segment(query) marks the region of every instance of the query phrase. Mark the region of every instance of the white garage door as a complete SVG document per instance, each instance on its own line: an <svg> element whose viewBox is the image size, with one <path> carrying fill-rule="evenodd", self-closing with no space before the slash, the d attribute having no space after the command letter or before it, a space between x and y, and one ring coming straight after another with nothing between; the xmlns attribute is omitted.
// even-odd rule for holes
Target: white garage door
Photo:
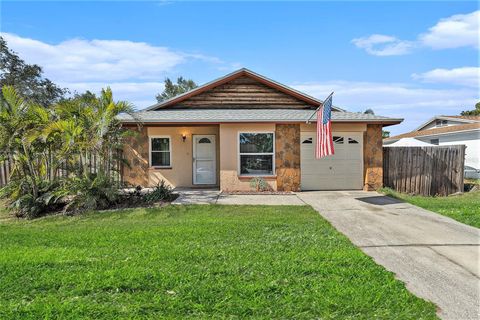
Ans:
<svg viewBox="0 0 480 320"><path fill-rule="evenodd" d="M333 134L335 153L334 155L325 157L319 160L315 159L315 148L316 132L301 132L301 190L343 190L362 189L363 185L363 133L345 133L337 132Z"/></svg>

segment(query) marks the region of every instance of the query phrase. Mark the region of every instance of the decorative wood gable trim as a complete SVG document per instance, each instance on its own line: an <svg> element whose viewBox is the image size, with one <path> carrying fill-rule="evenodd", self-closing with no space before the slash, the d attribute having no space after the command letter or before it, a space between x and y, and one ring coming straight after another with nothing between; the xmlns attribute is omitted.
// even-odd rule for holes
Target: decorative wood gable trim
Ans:
<svg viewBox="0 0 480 320"><path fill-rule="evenodd" d="M226 76L211 82L178 96L158 104L154 105L146 110L157 110L169 108L210 108L214 107L225 108L240 108L244 107L253 108L315 108L321 105L321 101L274 81L253 72L247 69L241 69Z"/></svg>

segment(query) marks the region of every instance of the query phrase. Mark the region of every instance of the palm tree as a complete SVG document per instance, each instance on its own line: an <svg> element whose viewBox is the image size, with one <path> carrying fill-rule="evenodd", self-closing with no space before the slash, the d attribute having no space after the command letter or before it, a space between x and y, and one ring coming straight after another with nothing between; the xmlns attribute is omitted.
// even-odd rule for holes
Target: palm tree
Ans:
<svg viewBox="0 0 480 320"><path fill-rule="evenodd" d="M120 160L116 151L122 148L125 139L131 131L123 129L116 117L121 113L133 114L132 105L124 101L115 102L110 88L103 89L98 97L92 94L86 94L60 102L50 108L46 109L30 101L25 100L11 87L5 86L2 90L3 95L0 99L0 160L9 159L13 166L9 184L0 190L0 196L5 196L20 207L25 207L36 215L43 206L49 205L51 199L66 196L73 196L79 199L75 204L81 206L87 199L92 204L104 203L116 193L111 173L115 170L113 163ZM94 154L97 160L95 171L88 165ZM59 175L59 169L64 165L68 174L64 176ZM103 190L103 198L99 190Z"/></svg>
<svg viewBox="0 0 480 320"><path fill-rule="evenodd" d="M13 178L23 178L28 180L34 198L38 197L38 182L42 177L45 166L42 155L46 145L32 138L37 129L48 123L50 117L47 110L32 102L27 101L20 97L14 88L10 86L4 86L2 89L3 99L0 99L0 156L4 159L9 159L12 163L13 169L11 174Z"/></svg>

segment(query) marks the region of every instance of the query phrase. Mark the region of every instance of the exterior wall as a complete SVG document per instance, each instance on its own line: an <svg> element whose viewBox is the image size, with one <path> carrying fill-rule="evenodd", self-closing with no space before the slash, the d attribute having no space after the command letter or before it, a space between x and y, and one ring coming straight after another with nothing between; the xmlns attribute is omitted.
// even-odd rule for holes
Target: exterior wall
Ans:
<svg viewBox="0 0 480 320"><path fill-rule="evenodd" d="M226 191L250 191L250 181L253 177L239 177L238 164L239 159L238 152L238 136L239 132L275 132L275 124L248 124L220 124L219 133L220 139L220 189ZM277 190L276 176L270 177L263 177L273 190Z"/></svg>
<svg viewBox="0 0 480 320"><path fill-rule="evenodd" d="M149 173L149 147L147 129L146 127L138 128L136 127L131 129L133 132L132 137L130 137L123 150L125 159L128 161L129 165L124 165L123 176L123 180L128 184L134 186L148 186L149 182L148 171Z"/></svg>
<svg viewBox="0 0 480 320"><path fill-rule="evenodd" d="M163 180L173 187L194 187L193 182L193 154L192 135L197 134L209 134L216 135L216 142L217 172L216 177L218 186L219 182L219 134L218 125L213 126L185 126L181 127L163 126L157 126L143 127L140 134L135 138L132 139L132 143L127 147L124 153L131 165L131 169L126 168L124 172L124 180L130 184L134 185L149 186L154 186ZM154 168L149 165L149 137L158 135L171 136L171 168ZM186 134L186 139L183 143L182 134Z"/></svg>
<svg viewBox="0 0 480 320"><path fill-rule="evenodd" d="M432 139L439 139L439 145L466 145L465 164L466 165L480 170L480 130L475 130L477 131L473 131L458 133L452 133L439 135L429 136L416 137L416 139L426 142L430 143Z"/></svg>
<svg viewBox="0 0 480 320"><path fill-rule="evenodd" d="M383 160L382 137L382 125L368 124L366 133L364 131L364 148L363 152L364 162L364 191L373 191L383 186Z"/></svg>
<svg viewBox="0 0 480 320"><path fill-rule="evenodd" d="M364 123L332 123L332 132L338 131L339 132L362 132L367 130L367 125ZM305 123L301 123L300 126L300 131L303 132L315 132L316 130L316 123L311 123L307 124Z"/></svg>
<svg viewBox="0 0 480 320"><path fill-rule="evenodd" d="M124 168L124 180L132 185L153 186L163 180L175 187L193 187L193 157L192 134L211 134L216 135L217 169L217 183L223 191L251 191L250 181L253 177L240 177L238 170L238 132L275 132L275 172L273 176L263 177L273 190L286 191L298 191L300 187L300 131L315 132L316 124L287 124L259 123L257 124L223 124L212 126L150 126L139 129L131 128L139 133L131 139L131 143L125 148L124 153L132 168ZM365 190L373 190L382 186L382 150L381 125L369 125L358 123L333 123L333 132L364 132L364 164ZM149 164L149 136L163 135L171 137L172 167L164 169L152 168ZM186 135L186 141L182 142L182 134Z"/></svg>
<svg viewBox="0 0 480 320"><path fill-rule="evenodd" d="M275 161L277 189L279 191L299 191L300 189L300 124L277 124L275 132Z"/></svg>

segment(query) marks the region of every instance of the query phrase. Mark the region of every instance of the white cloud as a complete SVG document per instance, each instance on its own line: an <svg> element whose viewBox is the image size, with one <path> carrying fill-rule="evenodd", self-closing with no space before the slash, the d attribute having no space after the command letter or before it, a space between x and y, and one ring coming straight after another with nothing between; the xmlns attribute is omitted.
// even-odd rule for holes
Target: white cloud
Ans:
<svg viewBox="0 0 480 320"><path fill-rule="evenodd" d="M181 64L194 60L224 66L224 62L217 58L195 53L186 53L173 50L167 47L151 45L147 43L122 40L95 40L73 39L56 44L50 44L36 40L22 37L9 33L2 33L10 48L18 53L26 61L37 64L43 67L46 75L56 81L80 82L91 81L119 81L137 79L144 81L164 79L166 73Z"/></svg>
<svg viewBox="0 0 480 320"><path fill-rule="evenodd" d="M155 95L163 90L163 80L184 64L201 63L202 70L211 66L219 70L231 70L238 64L225 62L218 58L198 53L189 53L177 51L163 46L155 46L147 43L122 40L97 40L71 39L55 44L51 44L9 33L0 33L5 39L10 49L18 53L20 57L29 63L42 66L45 76L61 86L77 92L88 90L96 92L107 86L111 86L116 99L131 101L139 110L156 102Z"/></svg>
<svg viewBox="0 0 480 320"><path fill-rule="evenodd" d="M416 40L410 41L399 39L393 36L380 34L375 34L365 37L353 39L352 43L359 48L363 49L368 53L372 55L383 56L402 55L411 53L414 48L427 47L434 49L443 49L465 47L470 47L479 48L479 40L480 34L479 29L480 11L476 11L466 14L458 14L441 20L425 33L419 35Z"/></svg>
<svg viewBox="0 0 480 320"><path fill-rule="evenodd" d="M360 82L344 81L327 81L329 82L310 83L294 85L292 87L323 100L331 91L335 91L334 100L334 105L353 111L363 112L368 108L372 109L379 115L404 118L406 120L400 125L387 128L396 134L410 131L434 115L439 114L459 114L460 111L471 108L480 98L476 88L446 89L428 89L401 83Z"/></svg>
<svg viewBox="0 0 480 320"><path fill-rule="evenodd" d="M454 15L446 19L442 19L434 26L430 28L428 32L419 36L419 41L424 45L436 49L440 49L464 47L472 47L479 48L479 29L480 11L476 11L471 13Z"/></svg>
<svg viewBox="0 0 480 320"><path fill-rule="evenodd" d="M462 85L469 86L477 88L480 86L480 67L460 67L462 68L447 69L443 69L439 68L424 73L416 74L411 75L414 79L429 83L444 83Z"/></svg>
<svg viewBox="0 0 480 320"><path fill-rule="evenodd" d="M157 47L141 42L137 42L117 40L94 40L72 39L53 45L7 33L2 33L10 48L19 53L22 58L30 63L34 63L43 67L46 75L58 81L116 81L134 78L143 79L157 79L161 74L180 64L185 62L186 58L184 54L177 52L165 47Z"/></svg>
<svg viewBox="0 0 480 320"><path fill-rule="evenodd" d="M378 56L384 56L403 55L409 53L413 48L413 43L406 41L399 40L398 38L391 36L384 35L378 34L374 34L367 37L357 38L352 40L352 43L356 45L359 48L365 49L367 53Z"/></svg>

